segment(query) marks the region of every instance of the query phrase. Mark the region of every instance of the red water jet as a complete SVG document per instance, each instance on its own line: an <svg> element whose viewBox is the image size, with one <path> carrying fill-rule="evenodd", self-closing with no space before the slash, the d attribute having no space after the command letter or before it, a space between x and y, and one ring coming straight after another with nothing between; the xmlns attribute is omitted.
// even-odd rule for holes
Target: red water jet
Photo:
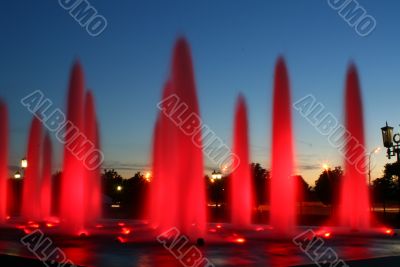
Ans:
<svg viewBox="0 0 400 267"><path fill-rule="evenodd" d="M98 167L93 170L86 168L85 171L85 197L86 207L85 217L87 226L94 226L101 216L101 188L100 171L100 167ZM99 149L98 127L96 119L96 114L93 94L90 90L86 93L85 104L85 135L88 140L92 143L95 149Z"/></svg>
<svg viewBox="0 0 400 267"><path fill-rule="evenodd" d="M40 212L42 220L48 220L51 216L51 206L52 200L51 195L52 181L51 183L52 175L52 146L50 137L48 133L45 136L43 146L42 174L42 179L40 185L41 209L40 207L41 212Z"/></svg>
<svg viewBox="0 0 400 267"><path fill-rule="evenodd" d="M64 147L63 170L61 181L61 196L60 207L61 227L65 233L76 235L83 231L84 221L85 200L84 197L84 169L82 161L75 156L68 144L72 143L77 134L84 132L84 78L81 66L79 63L75 63L71 72L67 104L67 119L70 123L65 126L65 130Z"/></svg>
<svg viewBox="0 0 400 267"><path fill-rule="evenodd" d="M248 128L247 109L244 97L240 95L237 100L236 107L234 126L233 152L236 156L233 160L239 162L234 162L233 165L238 167L231 173L231 180L230 184L231 188L230 192L231 198L231 220L234 225L238 227L249 227L251 224L253 197L252 190L251 171L249 163L249 147Z"/></svg>
<svg viewBox="0 0 400 267"><path fill-rule="evenodd" d="M161 233L173 227L172 225L176 223L178 216L179 197L177 196L178 192L178 182L176 178L175 170L177 163L173 162L173 157L176 146L176 134L177 128L167 116L162 112L160 112L155 125L153 136L152 169L153 178L150 187L150 197L149 201L150 219L153 227L158 228ZM162 96L162 100L168 98L172 93L171 83L169 81L164 88Z"/></svg>
<svg viewBox="0 0 400 267"><path fill-rule="evenodd" d="M206 195L205 188L203 158L203 154L201 147L195 146L189 129L184 134L183 129L178 129L176 139L177 144L175 162L179 165L175 167L179 186L178 192L182 209L179 210L181 231L191 236L198 235L203 236L206 231ZM200 117L192 62L190 50L188 43L183 39L179 39L176 44L174 52L171 79L173 88L180 101L187 105L186 115ZM190 121L190 117L182 116L183 121L182 126L186 122Z"/></svg>
<svg viewBox="0 0 400 267"><path fill-rule="evenodd" d="M22 218L29 220L37 221L41 219L40 214L40 205L37 204L40 203L40 192L39 188L41 173L41 166L42 144L42 133L41 124L40 120L36 117L34 117L31 124L28 141L27 158L28 165L25 171L25 175L23 183L22 211Z"/></svg>
<svg viewBox="0 0 400 267"><path fill-rule="evenodd" d="M352 138L346 141L345 148L345 161L344 176L341 183L341 187L339 209L339 226L348 227L355 230L369 230L371 221L370 214L370 205L368 191L366 172L366 156L364 130L362 100L357 70L354 65L350 65L347 73L345 93L345 125L346 129Z"/></svg>
<svg viewBox="0 0 400 267"><path fill-rule="evenodd" d="M275 70L273 96L272 139L271 171L270 206L270 222L277 234L289 236L294 231L295 221L295 187L293 175L294 165L294 155L292 127L291 108L291 101L289 80L286 66L283 58L279 58L276 64Z"/></svg>
<svg viewBox="0 0 400 267"><path fill-rule="evenodd" d="M7 215L7 204L8 192L7 187L8 189L8 182L7 184L8 178L8 113L6 104L0 99L0 158L0 223L5 222Z"/></svg>
<svg viewBox="0 0 400 267"><path fill-rule="evenodd" d="M163 100L174 95L181 105L168 114L167 107L160 107L164 110L160 114L159 119L155 128L153 154L153 169L155 186L152 190L153 206L151 214L154 225L158 225L161 231L175 226L183 233L191 237L198 237L204 235L206 222L205 184L203 170L203 162L201 146L196 146L192 140L192 136L198 129L200 123L197 119L194 123L193 118L200 119L192 63L189 46L183 38L176 42L173 56L171 78L163 94ZM182 111L180 107L185 107Z"/></svg>

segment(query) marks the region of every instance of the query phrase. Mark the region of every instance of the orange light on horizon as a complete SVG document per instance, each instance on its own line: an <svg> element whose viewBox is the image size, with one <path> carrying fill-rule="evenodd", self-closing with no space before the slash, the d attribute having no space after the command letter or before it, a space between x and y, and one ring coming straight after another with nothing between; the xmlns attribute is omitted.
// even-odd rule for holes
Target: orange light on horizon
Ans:
<svg viewBox="0 0 400 267"><path fill-rule="evenodd" d="M152 181L151 180L151 172L147 171L145 174L145 180L148 182Z"/></svg>
<svg viewBox="0 0 400 267"><path fill-rule="evenodd" d="M325 162L321 164L323 165L321 166L323 170L328 171L330 168L329 164Z"/></svg>

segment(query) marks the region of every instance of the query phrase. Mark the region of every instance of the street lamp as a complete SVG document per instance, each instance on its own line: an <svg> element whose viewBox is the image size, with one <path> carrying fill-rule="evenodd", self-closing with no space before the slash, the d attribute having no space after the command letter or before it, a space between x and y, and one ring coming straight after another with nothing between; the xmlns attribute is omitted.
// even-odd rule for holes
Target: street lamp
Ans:
<svg viewBox="0 0 400 267"><path fill-rule="evenodd" d="M397 161L400 162L400 134L398 133L397 133L393 135L393 127L389 126L388 125L386 121L386 126L385 126L381 128L382 134L383 144L386 149L387 147L387 156L389 160L392 156L397 156Z"/></svg>
<svg viewBox="0 0 400 267"><path fill-rule="evenodd" d="M121 185L118 185L116 189L116 190L120 192L121 190L122 192L122 188L123 189Z"/></svg>
<svg viewBox="0 0 400 267"><path fill-rule="evenodd" d="M16 179L20 179L21 177L21 175L19 171L16 171L14 175L15 180Z"/></svg>
<svg viewBox="0 0 400 267"><path fill-rule="evenodd" d="M221 179L222 178L222 174L220 172L216 172L215 170L213 171L211 177L212 175L212 179Z"/></svg>
<svg viewBox="0 0 400 267"><path fill-rule="evenodd" d="M28 162L26 158L25 157L21 159L21 167L22 169L26 169L28 166Z"/></svg>

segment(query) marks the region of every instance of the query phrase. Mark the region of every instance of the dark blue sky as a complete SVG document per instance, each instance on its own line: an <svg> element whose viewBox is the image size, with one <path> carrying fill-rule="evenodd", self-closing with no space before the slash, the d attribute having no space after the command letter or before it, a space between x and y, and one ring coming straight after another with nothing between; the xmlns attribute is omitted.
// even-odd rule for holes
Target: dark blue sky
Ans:
<svg viewBox="0 0 400 267"><path fill-rule="evenodd" d="M398 13L400 2L395 0L375 1L362 0L358 1L377 22L377 28L368 37L361 37L323 0L240 1L236 0L164 1L89 1L108 22L108 27L99 37L92 37L55 1L14 0L0 2L1 41L0 46L0 96L8 103L11 118L11 164L15 165L25 152L27 133L31 115L19 102L21 98L39 88L58 106L64 108L69 71L74 59L79 58L84 68L88 88L94 90L101 128L102 144L106 157L105 166L118 168L127 178L135 171L148 169L151 139L161 88L168 75L172 46L177 37L183 35L188 39L192 48L202 119L224 140L230 145L234 103L238 93L243 91L249 106L252 159L269 167L272 84L273 66L278 55L284 55L288 63L294 101L311 93L339 119L343 117L342 106L344 76L348 63L352 59L358 66L363 90L367 143L369 150L381 144L380 128L387 120L396 127L400 121L398 101L400 78L400 17ZM322 162L327 161L334 165L342 163L338 152L304 119L294 111L296 151L299 170L309 182L315 179ZM373 174L377 178L386 160L382 151L376 158L378 163ZM61 157L57 154L57 169Z"/></svg>

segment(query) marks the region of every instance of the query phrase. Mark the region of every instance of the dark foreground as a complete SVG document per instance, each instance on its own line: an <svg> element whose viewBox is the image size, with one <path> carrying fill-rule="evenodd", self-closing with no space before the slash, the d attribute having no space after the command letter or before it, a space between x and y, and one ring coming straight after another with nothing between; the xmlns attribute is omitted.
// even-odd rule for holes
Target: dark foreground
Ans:
<svg viewBox="0 0 400 267"><path fill-rule="evenodd" d="M237 232L224 225L217 227L213 225L209 228L217 231L207 238L204 246L199 247L201 255L215 266L318 266L311 260L319 257L320 266L330 266L322 264L324 260L333 255L349 266L400 266L400 240L399 236L379 235L335 235L334 231L329 238L320 239L321 241L316 247L304 251L290 239L263 238L268 230ZM116 228L111 231L106 230L101 234L92 235L82 238L61 236L43 228L44 236L50 239L53 247L59 248L69 261L76 266L89 266L120 267L136 266L140 267L161 266L166 267L197 266L178 259L166 248L154 238L143 239L137 226L130 225L131 233L124 235ZM63 266L49 260L45 265L39 258L49 254L51 250L37 248L32 250L20 240L27 235L23 229L1 228L0 233L0 266L21 266L25 267L48 266ZM309 228L305 227L299 230L304 231ZM327 251L335 253L328 256ZM74 266L66 264L65 267ZM125 225L122 229L129 227Z"/></svg>

